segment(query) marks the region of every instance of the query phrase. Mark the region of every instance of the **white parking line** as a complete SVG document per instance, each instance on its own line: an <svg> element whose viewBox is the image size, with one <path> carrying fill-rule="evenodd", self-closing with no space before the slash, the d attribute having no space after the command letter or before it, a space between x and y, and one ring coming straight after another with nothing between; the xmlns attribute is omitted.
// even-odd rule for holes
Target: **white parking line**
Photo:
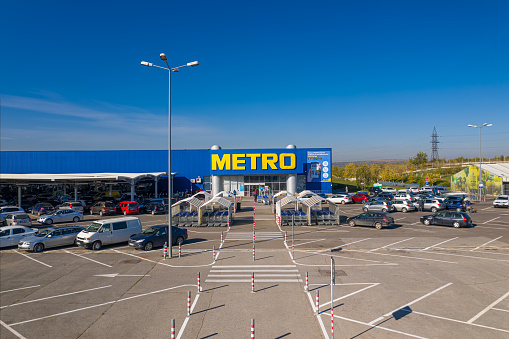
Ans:
<svg viewBox="0 0 509 339"><path fill-rule="evenodd" d="M39 263L40 264L41 264L48 267L52 268L52 266L35 259L23 253L21 253L16 250L14 250L14 252L24 256L27 257L27 258Z"/></svg>
<svg viewBox="0 0 509 339"><path fill-rule="evenodd" d="M448 253L441 253L433 251L429 252L425 252L429 254L445 255L463 257L468 258L472 258L485 260L489 260L505 262L509 262L509 260L497 259L488 258L472 256L456 254ZM376 254L380 254L378 253L373 253ZM421 250L416 250L419 251ZM478 253L480 252L475 252ZM412 251L411 249L410 251ZM493 254L495 254L494 252Z"/></svg>
<svg viewBox="0 0 509 339"><path fill-rule="evenodd" d="M509 310L502 309L496 308L493 307L492 310L496 310L500 311L509 312Z"/></svg>
<svg viewBox="0 0 509 339"><path fill-rule="evenodd" d="M466 322L469 324L471 324L494 306L499 303L508 296L509 296L509 292L507 292L507 293L498 299L488 306L483 310Z"/></svg>
<svg viewBox="0 0 509 339"><path fill-rule="evenodd" d="M317 318L318 322L319 322L322 333L324 338L328 338L328 335L322 320L321 318L322 317L318 315ZM310 302L311 306L314 311L316 311L315 303L314 302L312 297L311 296L310 292L306 292L307 295Z"/></svg>
<svg viewBox="0 0 509 339"><path fill-rule="evenodd" d="M4 322L0 320L0 324L3 326L17 337L21 339L27 339L23 336L18 332L13 329L8 325L4 323Z"/></svg>
<svg viewBox="0 0 509 339"><path fill-rule="evenodd" d="M87 292L100 289L111 287L113 285L109 285L105 286L84 290L73 292L58 295L54 296L37 299L13 304L4 306L1 306L0 309L6 308L34 302L50 299L66 296L76 294Z"/></svg>
<svg viewBox="0 0 509 339"><path fill-rule="evenodd" d="M487 242L482 245L471 250L469 251L474 251L482 247L483 247L488 244L501 238L503 237L501 236L497 238Z"/></svg>
<svg viewBox="0 0 509 339"><path fill-rule="evenodd" d="M306 244L317 242L327 240L325 239L318 239L320 240L309 241L307 242L294 245L294 247L300 246Z"/></svg>
<svg viewBox="0 0 509 339"><path fill-rule="evenodd" d="M413 237L411 238L405 239L391 244L380 247L372 250L366 252L371 252L381 249L394 245L399 243L413 239L414 239Z"/></svg>
<svg viewBox="0 0 509 339"><path fill-rule="evenodd" d="M159 290L142 294L132 296L120 299L90 306L80 308L64 312L57 313L50 315L32 319L11 324L8 326L14 326L27 323L45 319L58 316L72 313L80 311L94 308L107 305L113 304L118 302L132 299L145 296L154 294L178 288L187 286L192 287L196 287L197 285L186 284Z"/></svg>
<svg viewBox="0 0 509 339"><path fill-rule="evenodd" d="M345 246L346 246L363 241L371 239L372 238L367 238L363 239L356 241L344 244L343 244L338 247L338 246L331 248L320 250L317 252L329 251L333 249L339 248L340 246L341 248Z"/></svg>
<svg viewBox="0 0 509 339"><path fill-rule="evenodd" d="M177 339L180 339L183 334L184 331L186 326L189 320L189 316L187 316L177 336ZM191 307L191 314L192 314L198 299L200 295L198 294L197 294L193 303Z"/></svg>
<svg viewBox="0 0 509 339"><path fill-rule="evenodd" d="M368 252L356 250L348 250L351 251L365 253L367 253L375 255L381 255L398 257L411 259L429 261L433 261L445 263L457 264L457 262L454 262L439 260L424 258L415 257L398 255L384 253ZM426 252L429 253L434 253L432 252Z"/></svg>
<svg viewBox="0 0 509 339"><path fill-rule="evenodd" d="M438 288L431 292L430 292L423 296L412 301L412 302L404 304L404 305L397 308L392 311L385 314L384 313L384 317L386 317L393 314L395 312L413 304L419 301L424 299L429 296L449 286L453 284L452 282Z"/></svg>
<svg viewBox="0 0 509 339"><path fill-rule="evenodd" d="M439 243L425 248L420 251L425 251L439 245L452 240L458 239L458 237L456 237L451 239L450 239Z"/></svg>
<svg viewBox="0 0 509 339"><path fill-rule="evenodd" d="M71 251L65 250L64 251L64 252L74 255L87 260L103 265L111 268L113 266L107 265L109 264L102 263L98 261L85 257L85 256L70 252Z"/></svg>
<svg viewBox="0 0 509 339"><path fill-rule="evenodd" d="M482 223L482 224L486 224L492 221L500 218L500 216L499 216L497 217L496 217L492 219Z"/></svg>
<svg viewBox="0 0 509 339"><path fill-rule="evenodd" d="M35 285L33 286L24 287L20 288L14 289L4 291L0 291L0 295L2 293L4 293L20 290L32 288L38 287L41 285Z"/></svg>
<svg viewBox="0 0 509 339"><path fill-rule="evenodd" d="M344 299L348 297L356 294L368 289L376 286L380 284L381 283L373 283L372 285L365 287L359 290L346 295L338 298L334 299L334 303L335 302L339 300ZM329 301L327 302L322 304L319 306L324 306L330 304L331 302ZM347 283L345 284L335 284L338 285L351 285Z"/></svg>

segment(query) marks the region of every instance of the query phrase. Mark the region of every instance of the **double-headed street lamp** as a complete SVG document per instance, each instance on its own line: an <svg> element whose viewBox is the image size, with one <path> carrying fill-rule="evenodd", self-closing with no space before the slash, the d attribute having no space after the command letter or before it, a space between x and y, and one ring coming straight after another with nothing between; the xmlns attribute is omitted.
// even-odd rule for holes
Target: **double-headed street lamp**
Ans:
<svg viewBox="0 0 509 339"><path fill-rule="evenodd" d="M478 128L479 130L479 156L480 160L479 173L479 200L482 200L482 189L481 185L482 183L482 179L481 174L482 176L482 170L481 166L482 166L481 147L481 129L484 127L489 127L493 125L491 124L485 123L480 126L470 124L466 126L471 127Z"/></svg>
<svg viewBox="0 0 509 339"><path fill-rule="evenodd" d="M193 67L199 65L198 61L193 61L181 66L171 68L168 63L166 55L162 52L159 57L166 63L167 67L161 67L145 61L141 61L141 65L151 67L155 67L163 69L168 70L169 74L168 111L168 206L168 240L169 258L172 258L172 245L173 241L172 234L172 215L171 209L172 187L171 164L171 72L179 72L179 69L183 67Z"/></svg>

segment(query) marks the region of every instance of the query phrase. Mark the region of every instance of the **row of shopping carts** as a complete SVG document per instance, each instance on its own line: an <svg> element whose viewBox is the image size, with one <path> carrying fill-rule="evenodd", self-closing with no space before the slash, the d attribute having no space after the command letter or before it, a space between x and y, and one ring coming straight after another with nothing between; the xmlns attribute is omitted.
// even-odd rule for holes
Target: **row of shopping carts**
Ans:
<svg viewBox="0 0 509 339"><path fill-rule="evenodd" d="M332 225L337 223L336 220L336 215L330 211L328 210L312 210L311 213L311 224L314 225Z"/></svg>
<svg viewBox="0 0 509 339"><path fill-rule="evenodd" d="M176 214L172 216L172 225L175 226L181 227L198 226L198 215L197 211L181 211Z"/></svg>
<svg viewBox="0 0 509 339"><path fill-rule="evenodd" d="M205 226L228 226L229 216L228 211L206 211L202 217L201 224L199 224L198 211L181 211L176 214L172 216L172 225L180 227Z"/></svg>
<svg viewBox="0 0 509 339"><path fill-rule="evenodd" d="M282 210L281 213L281 222L282 226L289 226L293 224L298 226L303 225L307 225L307 215L301 210Z"/></svg>

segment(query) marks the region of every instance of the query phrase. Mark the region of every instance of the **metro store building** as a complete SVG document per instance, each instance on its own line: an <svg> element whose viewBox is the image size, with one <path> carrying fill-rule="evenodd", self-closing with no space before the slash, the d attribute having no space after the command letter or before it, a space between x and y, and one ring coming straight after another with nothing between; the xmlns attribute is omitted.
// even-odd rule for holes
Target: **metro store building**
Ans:
<svg viewBox="0 0 509 339"><path fill-rule="evenodd" d="M268 188L273 192L286 190L292 193L309 190L319 193L332 193L332 148L298 148L292 144L285 148L267 149L222 149L218 146L213 146L209 149L189 150L172 150L172 171L174 193L204 189L214 194L223 191L235 192L240 196L250 196L255 189ZM106 182L129 182L133 189L135 184L148 176L154 178L161 192L167 189L166 181L168 165L168 150L114 150L111 151L0 151L0 184L19 185L49 183L76 184Z"/></svg>

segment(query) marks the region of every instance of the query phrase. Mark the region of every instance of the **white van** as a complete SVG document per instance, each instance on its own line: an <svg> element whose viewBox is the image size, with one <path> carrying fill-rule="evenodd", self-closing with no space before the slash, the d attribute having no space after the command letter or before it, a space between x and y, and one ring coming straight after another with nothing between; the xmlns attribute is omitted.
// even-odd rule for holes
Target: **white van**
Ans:
<svg viewBox="0 0 509 339"><path fill-rule="evenodd" d="M123 242L127 242L131 236L142 232L142 226L140 220L135 217L121 217L117 218L113 218L95 221L91 224L90 224L86 230L82 231L77 235L76 242L78 246L83 246L86 248L90 248L94 250L100 250L103 245L113 244Z"/></svg>

